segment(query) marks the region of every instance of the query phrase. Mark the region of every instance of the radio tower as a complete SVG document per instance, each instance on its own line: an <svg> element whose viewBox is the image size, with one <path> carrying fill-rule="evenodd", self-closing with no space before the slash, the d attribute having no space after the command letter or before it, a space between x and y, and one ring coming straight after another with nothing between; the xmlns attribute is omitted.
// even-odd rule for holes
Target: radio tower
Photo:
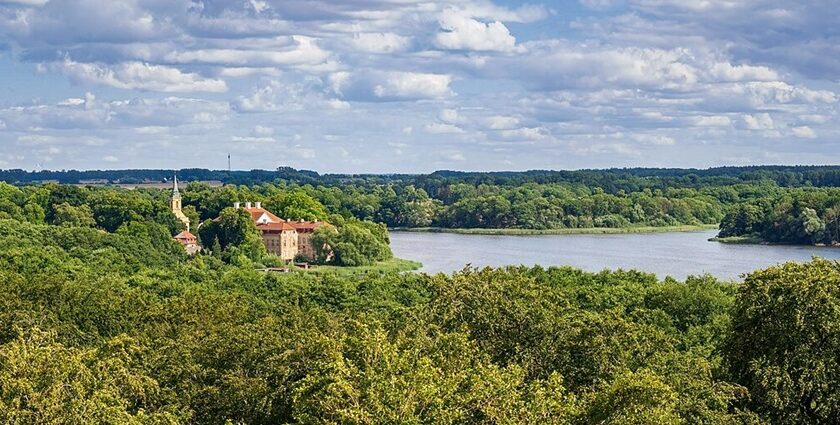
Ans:
<svg viewBox="0 0 840 425"><path fill-rule="evenodd" d="M227 157L228 161L228 170L230 173L231 169L231 156L229 153Z"/></svg>

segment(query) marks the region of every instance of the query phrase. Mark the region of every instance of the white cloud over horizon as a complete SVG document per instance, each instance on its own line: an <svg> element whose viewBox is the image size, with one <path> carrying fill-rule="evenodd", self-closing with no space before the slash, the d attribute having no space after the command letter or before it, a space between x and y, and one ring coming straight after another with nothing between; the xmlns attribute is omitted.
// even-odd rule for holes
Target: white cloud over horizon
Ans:
<svg viewBox="0 0 840 425"><path fill-rule="evenodd" d="M443 168L474 169L586 168L620 166L708 166L751 163L832 163L840 146L838 112L840 97L840 11L828 0L808 0L794 4L780 0L709 0L695 3L673 0L580 0L578 4L538 1L527 4L511 0L251 0L237 3L220 0L133 0L128 2L17 0L0 2L0 66L9 77L0 82L0 143L4 148L3 167L134 167L221 166L228 151L239 158L241 168L273 168L280 165L342 172L420 172Z"/></svg>

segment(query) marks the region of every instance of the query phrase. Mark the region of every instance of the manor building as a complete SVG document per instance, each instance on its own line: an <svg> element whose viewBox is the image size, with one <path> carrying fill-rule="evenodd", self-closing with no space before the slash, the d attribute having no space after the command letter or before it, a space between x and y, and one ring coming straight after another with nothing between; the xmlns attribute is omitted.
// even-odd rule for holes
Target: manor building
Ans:
<svg viewBox="0 0 840 425"><path fill-rule="evenodd" d="M315 261L317 253L312 243L312 236L315 230L323 226L331 226L330 224L318 221L296 221L282 219L262 207L261 202L245 203L235 202L233 206L237 210L242 209L249 213L255 225L262 235L262 239L267 251L286 261L293 261L299 258ZM188 253L193 254L198 252L201 248L198 243L198 238L190 232L190 219L182 212L182 199L178 187L177 176L175 176L170 204L171 209L176 218L182 222L186 229L174 238L184 246Z"/></svg>
<svg viewBox="0 0 840 425"><path fill-rule="evenodd" d="M277 256L286 261L293 261L298 258L314 260L317 254L312 242L312 236L315 230L323 226L332 226L328 223L317 221L306 221L302 220L296 221L283 219L263 208L261 202L247 202L243 205L239 202L234 202L234 209L243 209L249 213L257 228L261 231L264 244L268 252Z"/></svg>

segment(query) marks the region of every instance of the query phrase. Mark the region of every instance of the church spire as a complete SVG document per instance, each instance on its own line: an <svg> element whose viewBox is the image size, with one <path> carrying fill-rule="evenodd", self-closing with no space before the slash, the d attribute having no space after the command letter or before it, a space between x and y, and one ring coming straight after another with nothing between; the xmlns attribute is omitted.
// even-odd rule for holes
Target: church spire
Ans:
<svg viewBox="0 0 840 425"><path fill-rule="evenodd" d="M173 213L181 222L183 222L188 232L190 227L190 222L188 218L182 211L182 199L179 191L177 179L177 175L174 175L173 183L172 196L170 202L170 206Z"/></svg>
<svg viewBox="0 0 840 425"><path fill-rule="evenodd" d="M172 194L173 198L180 198L180 193L178 187L177 174L174 175L173 186L173 190Z"/></svg>

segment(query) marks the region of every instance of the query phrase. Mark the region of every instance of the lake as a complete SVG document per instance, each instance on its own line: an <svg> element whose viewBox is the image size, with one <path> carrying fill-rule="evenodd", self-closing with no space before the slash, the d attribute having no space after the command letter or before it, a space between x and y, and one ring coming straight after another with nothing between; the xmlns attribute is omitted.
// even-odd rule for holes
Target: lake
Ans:
<svg viewBox="0 0 840 425"><path fill-rule="evenodd" d="M708 273L723 279L741 280L741 274L787 261L808 261L814 256L840 260L840 248L823 247L767 245L743 245L725 244L707 241L718 233L714 230L694 232L600 235L560 235L514 236L465 235L446 233L391 232L391 247L396 257L423 262L421 271L430 273L459 271L468 264L480 267L488 266L525 265L559 266L568 265L588 271L599 271L605 269L635 269L655 273L661 278L671 276L681 280L688 276Z"/></svg>

